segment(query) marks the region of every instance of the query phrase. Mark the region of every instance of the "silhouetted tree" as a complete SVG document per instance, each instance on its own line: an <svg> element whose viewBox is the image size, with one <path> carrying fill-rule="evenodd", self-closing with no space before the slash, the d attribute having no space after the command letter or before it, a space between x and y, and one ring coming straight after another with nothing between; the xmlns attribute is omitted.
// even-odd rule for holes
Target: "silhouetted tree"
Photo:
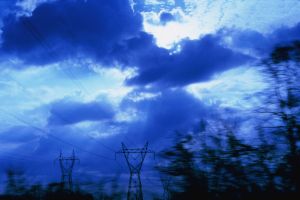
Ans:
<svg viewBox="0 0 300 200"><path fill-rule="evenodd" d="M15 169L11 168L6 170L6 176L7 176L5 192L8 195L21 195L25 193L26 191L26 183L23 171L19 169Z"/></svg>
<svg viewBox="0 0 300 200"><path fill-rule="evenodd" d="M192 139L192 136L186 136L177 142L169 149L161 153L162 158L169 160L169 165L165 167L160 167L160 171L172 177L172 184L173 186L168 189L170 189L171 199L208 199L208 187L207 178L204 172L198 169L195 162L195 154L191 148L190 143Z"/></svg>
<svg viewBox="0 0 300 200"><path fill-rule="evenodd" d="M262 126L268 129L265 131L274 135L273 137L277 137L276 146L277 144L277 149L275 157L280 157L281 161L278 165L275 176L277 176L280 180L277 185L280 190L293 192L300 191L300 153L298 144L300 141L300 65L300 42L296 41L289 45L281 46L275 48L268 59L265 60L262 69L263 74L268 85L267 89L263 92L264 100L264 104L263 108L258 109L259 113L265 114L268 118L267 122Z"/></svg>

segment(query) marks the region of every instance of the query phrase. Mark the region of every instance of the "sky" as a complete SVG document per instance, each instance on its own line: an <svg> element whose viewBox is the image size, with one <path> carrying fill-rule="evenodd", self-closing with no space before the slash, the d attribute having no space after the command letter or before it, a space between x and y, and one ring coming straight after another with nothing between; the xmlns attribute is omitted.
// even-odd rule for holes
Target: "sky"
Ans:
<svg viewBox="0 0 300 200"><path fill-rule="evenodd" d="M0 0L0 173L2 178L6 168L23 166L34 182L58 181L60 172L57 164L53 165L54 159L58 157L61 149L64 155L69 155L73 149L82 162L74 168L74 180L90 180L119 174L127 181L128 173L124 158L119 154L115 162L115 152L120 149L122 141L129 147L142 147L148 140L150 149L158 152L168 145L170 137L177 131L188 133L196 131L200 121L216 110L233 110L240 112L250 109L259 103L254 95L267 86L256 67L276 45L284 44L300 38L300 0L249 1L243 0L234 1L230 0ZM158 183L151 171L156 162L150 155L145 161L143 173L148 175L144 182L145 186ZM5 179L0 178L1 186Z"/></svg>

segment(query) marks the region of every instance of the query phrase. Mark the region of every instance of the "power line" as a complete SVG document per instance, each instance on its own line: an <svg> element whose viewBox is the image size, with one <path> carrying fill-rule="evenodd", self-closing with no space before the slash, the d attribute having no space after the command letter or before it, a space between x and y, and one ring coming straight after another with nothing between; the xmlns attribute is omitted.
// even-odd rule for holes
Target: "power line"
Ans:
<svg viewBox="0 0 300 200"><path fill-rule="evenodd" d="M55 60L56 56L53 52L51 46L48 42L46 42L42 35L30 21L28 20L23 19L22 22L22 23L25 27L30 33L41 45L50 58ZM86 89L76 77L72 71L68 69L62 68L61 68L65 74L65 75L71 79L73 83L81 88L80 90L86 92L87 94L87 90ZM77 80L77 84L76 82Z"/></svg>
<svg viewBox="0 0 300 200"><path fill-rule="evenodd" d="M44 49L47 54L48 52L48 56L52 58L55 58L55 54L53 52L51 47L48 42L44 39L42 35L36 28L29 20L24 20L23 18L22 22L25 27L30 33L41 45ZM88 151L80 147L69 142L65 141L58 137L46 131L41 128L34 126L28 122L12 114L9 114L18 120L27 125L41 132L46 133L46 135L53 139L65 144L75 147L80 150L87 153L106 159L110 160L114 160L105 156ZM75 84L76 86L76 83L74 79L77 79L73 73L72 71L67 71L70 73L67 73L63 68L63 70L66 74ZM104 144L102 144L102 146L109 150L114 152L114 150ZM79 84L78 82L79 87L84 91L86 92L87 91L80 82ZM55 113L56 117L57 116L64 121L66 122L69 121L60 116ZM132 141L128 139L126 135L123 136L129 141ZM121 166L123 165L118 164Z"/></svg>
<svg viewBox="0 0 300 200"><path fill-rule="evenodd" d="M71 190L73 189L73 181L72 179L73 169L76 161L80 161L79 160L75 155L75 151L73 149L72 155L68 157L63 156L62 152L60 152L60 154L58 158L57 159L59 162L60 167L61 171L61 182L65 187L67 184L68 189Z"/></svg>
<svg viewBox="0 0 300 200"><path fill-rule="evenodd" d="M60 142L66 144L75 148L81 151L98 157L109 160L114 160L110 158L90 151L88 151L77 145L73 144L58 137L48 132L43 129L38 127L31 124L27 121L22 119L17 116L2 109L0 109L3 112L19 121L34 129L36 129L38 131L47 134L45 135L50 137L48 138L51 138Z"/></svg>
<svg viewBox="0 0 300 200"><path fill-rule="evenodd" d="M46 41L45 40L42 35L32 23L28 20L23 19L22 22L25 27L31 34L41 45L44 49L47 54L48 52L48 56L52 57L50 58L55 58L55 56L51 48L51 45ZM67 72L62 67L64 73L74 82L75 86L76 84L75 78L77 80L78 84L82 91L84 91L87 95L88 93L86 89L76 77L71 70L68 70L69 73L65 73ZM59 18L62 24L66 25L67 28L68 26L61 16L60 18ZM103 147L104 145L106 149L110 149L111 151L116 152L113 149L103 144ZM74 37L74 34L72 34L71 30L68 28L68 33L72 36L70 37ZM132 141L128 139L128 138L125 134L124 136L125 138L132 143Z"/></svg>
<svg viewBox="0 0 300 200"><path fill-rule="evenodd" d="M14 115L13 116L13 117L18 119L17 120L28 125L33 128L38 130L39 131L44 132L44 130L40 128L31 125L31 124L24 120ZM25 86L20 82L10 76L9 78L14 81L18 84L21 85L22 88L28 92L28 88ZM116 151L103 143L100 143L97 139L97 142L101 144L104 147L109 150L113 152L115 152ZM67 122L67 120L61 116L56 113L52 113L61 119L62 120L66 122ZM124 169L124 167L116 160L115 160L116 162L123 171ZM56 137L55 139L59 139L61 143L62 142L61 139L60 139L55 136L51 136L54 137ZM40 100L41 99L36 98L36 99L42 103ZM47 132L46 132L47 135L51 134ZM9 114L5 111L3 111L7 114ZM90 138L95 140L94 138L90 137ZM68 144L73 146L75 146L72 144ZM123 136L128 139L125 135ZM10 112L9 115L12 115ZM64 143L66 142L65 140ZM107 156L106 158L108 158Z"/></svg>
<svg viewBox="0 0 300 200"><path fill-rule="evenodd" d="M2 156L6 156L9 155L14 157L18 157L23 159L32 160L30 161L35 161L37 157L39 160L40 160L44 158L44 157L33 156L22 154L17 153L13 152L13 153L8 151L4 151L0 150L1 155L0 154L0 158Z"/></svg>
<svg viewBox="0 0 300 200"><path fill-rule="evenodd" d="M115 153L117 154L119 153L123 154L126 160L130 173L129 183L128 187L127 200L143 200L143 196L141 180L140 175L141 170L145 157L147 153L155 153L152 151L148 150L148 141L144 146L143 148L127 148L123 142L122 145L122 150L121 150Z"/></svg>
<svg viewBox="0 0 300 200"><path fill-rule="evenodd" d="M28 91L29 91L27 87L20 82L10 76L9 77L10 79L14 81L18 84L25 90L29 93ZM65 122L65 123L69 123L70 121L64 117L63 117L55 112L52 112L52 114L59 118L61 120ZM97 139L97 143L101 144L103 147L113 152L115 152L115 150L108 146L98 140ZM40 103L44 103L41 100L36 97L34 98L37 99ZM78 127L76 128L80 130L83 132L84 132L83 130ZM88 138L95 139L91 137L90 137Z"/></svg>
<svg viewBox="0 0 300 200"><path fill-rule="evenodd" d="M23 23L25 23L25 27L27 27L34 37L41 43L42 47L44 47L46 52L50 52L49 53L50 56L55 58L51 50L51 46L44 40L41 34L28 19L28 21L23 20ZM75 39L75 36L70 27L63 18L63 17L60 16L58 17L61 23L66 29L71 38ZM79 82L79 86L88 94L87 90L83 86L76 78L70 69L69 73L70 72L72 76L71 79L74 81L73 77L74 78ZM131 143L135 143L132 140L128 139L129 138L125 135L124 134L125 139ZM115 152L115 151L111 149L111 150Z"/></svg>
<svg viewBox="0 0 300 200"><path fill-rule="evenodd" d="M13 155L0 155L0 159L4 160L2 159L15 160L27 162L34 162L32 161L37 162L37 160L33 159L23 158Z"/></svg>

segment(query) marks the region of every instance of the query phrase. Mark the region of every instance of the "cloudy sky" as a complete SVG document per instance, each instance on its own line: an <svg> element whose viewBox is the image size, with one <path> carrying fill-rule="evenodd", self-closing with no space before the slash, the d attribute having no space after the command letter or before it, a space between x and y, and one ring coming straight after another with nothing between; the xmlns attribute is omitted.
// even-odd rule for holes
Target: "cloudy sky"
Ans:
<svg viewBox="0 0 300 200"><path fill-rule="evenodd" d="M120 173L127 179L127 171L123 157L119 156L116 163L114 152L121 148L121 141L130 147L141 147L148 140L150 149L157 151L161 150L175 131L187 133L196 130L200 120L218 109L246 110L258 103L254 98L249 98L266 87L256 67L261 59L266 57L273 47L300 38L300 0L294 0L239 0L235 1L229 0L0 0L0 168L1 178L8 166L21 166L37 181L59 181L59 168L53 162L61 149L66 156L74 149L81 162L75 169L74 176L78 179L88 180ZM145 162L144 174L149 173L154 164L150 155ZM155 183L155 177L149 176L144 185Z"/></svg>

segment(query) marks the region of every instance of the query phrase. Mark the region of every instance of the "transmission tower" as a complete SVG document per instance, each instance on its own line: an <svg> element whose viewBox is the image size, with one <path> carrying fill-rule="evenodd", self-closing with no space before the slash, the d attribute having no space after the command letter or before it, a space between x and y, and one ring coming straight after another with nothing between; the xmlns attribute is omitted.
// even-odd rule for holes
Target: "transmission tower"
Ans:
<svg viewBox="0 0 300 200"><path fill-rule="evenodd" d="M56 160L60 161L59 162L60 167L61 171L61 183L62 183L64 187L69 188L67 189L72 190L73 187L72 182L72 174L74 166L76 161L80 161L79 160L75 155L75 153L73 149L72 155L67 157L63 156L62 151L60 151L60 155L59 156Z"/></svg>
<svg viewBox="0 0 300 200"><path fill-rule="evenodd" d="M127 148L123 142L122 144L122 148L120 151L116 152L116 154L121 153L123 154L126 160L130 173L129 183L128 187L127 200L143 200L143 196L142 187L140 176L141 169L146 155L147 153L151 153L155 155L153 151L148 150L148 141L144 146L143 148Z"/></svg>

